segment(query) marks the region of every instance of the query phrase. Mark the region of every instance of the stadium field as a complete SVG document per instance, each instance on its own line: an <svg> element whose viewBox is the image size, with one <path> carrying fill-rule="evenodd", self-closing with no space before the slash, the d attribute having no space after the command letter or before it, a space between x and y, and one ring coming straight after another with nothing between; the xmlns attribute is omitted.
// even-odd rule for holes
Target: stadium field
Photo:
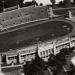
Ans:
<svg viewBox="0 0 75 75"><path fill-rule="evenodd" d="M74 32L74 29L75 27L73 22L66 20L54 19L52 20L48 19L46 20L32 23L28 24L29 27L26 27L27 25L23 25L20 29L16 30L15 30L12 32L7 33L0 35L0 51L5 51L10 49L11 47L12 49L15 48L20 47L35 43L37 41L34 39L39 38L40 41L43 41L49 39L53 39L67 35L69 35L73 30Z"/></svg>

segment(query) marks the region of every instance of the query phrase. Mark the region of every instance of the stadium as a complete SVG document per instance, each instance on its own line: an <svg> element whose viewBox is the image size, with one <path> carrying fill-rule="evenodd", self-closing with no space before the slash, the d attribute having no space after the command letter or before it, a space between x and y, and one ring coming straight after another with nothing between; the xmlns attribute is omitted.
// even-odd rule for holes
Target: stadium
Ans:
<svg viewBox="0 0 75 75"><path fill-rule="evenodd" d="M54 15L51 8L48 6L39 6L35 7L31 6L29 7L25 7L18 9L1 13L0 14L0 49L1 55L0 53L1 59L2 68L3 72L7 71L8 73L8 70L11 71L11 67L14 71L14 68L19 69L24 64L28 61L32 61L30 60L35 59L36 52L38 51L38 53L39 57L40 57L46 61L47 61L48 58L50 54L54 54L55 55L59 53L61 49L66 48L71 48L75 46L75 28L74 22L69 19L67 19L63 16L58 15ZM6 74L9 75L11 74Z"/></svg>

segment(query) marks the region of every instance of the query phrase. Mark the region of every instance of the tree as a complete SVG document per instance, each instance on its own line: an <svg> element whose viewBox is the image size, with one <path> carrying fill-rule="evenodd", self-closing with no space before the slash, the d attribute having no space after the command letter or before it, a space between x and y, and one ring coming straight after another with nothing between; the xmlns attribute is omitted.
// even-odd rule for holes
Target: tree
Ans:
<svg viewBox="0 0 75 75"><path fill-rule="evenodd" d="M71 66L73 66L70 60L71 57L73 57L73 54L75 56L75 53L73 51L74 50L74 47L73 48L64 48L60 50L60 53L56 54L55 56L52 54L49 57L49 59L48 59L49 61L48 61L48 65L52 67L52 69L55 74L56 75L56 72L58 74L58 73L62 73L63 70L65 73L70 73L68 75L72 75L73 72L75 74L75 66L71 68ZM67 72L65 72L64 68L67 70ZM71 71L68 72L68 70L71 70ZM59 74L59 75L61 75L61 74ZM55 67L53 68L53 67ZM71 69L72 69L72 70Z"/></svg>
<svg viewBox="0 0 75 75"><path fill-rule="evenodd" d="M48 65L53 67L54 65L55 67L55 61L54 56L55 55L51 54L50 53L48 61Z"/></svg>
<svg viewBox="0 0 75 75"><path fill-rule="evenodd" d="M60 1L58 5L60 7L64 5L63 2L64 1Z"/></svg>
<svg viewBox="0 0 75 75"><path fill-rule="evenodd" d="M34 5L34 7L38 5L38 3L34 0L32 0L32 5Z"/></svg>
<svg viewBox="0 0 75 75"><path fill-rule="evenodd" d="M54 56L55 55L51 54L48 60L49 60L48 65L52 67L52 72L53 70L54 74L55 75L63 70L63 66L66 65L66 55L68 55L69 54L67 49L64 49L60 50L60 54L59 52L58 54Z"/></svg>
<svg viewBox="0 0 75 75"><path fill-rule="evenodd" d="M6 8L9 8L17 5L18 3L18 1L16 0L10 0L12 1L8 0L2 0L4 4L2 5Z"/></svg>
<svg viewBox="0 0 75 75"><path fill-rule="evenodd" d="M57 1L53 0L50 0L50 3L51 1L53 8L55 6L55 2Z"/></svg>
<svg viewBox="0 0 75 75"><path fill-rule="evenodd" d="M24 4L25 7L34 5L34 7L39 5L38 4L35 0L32 0L32 2L25 2L25 6Z"/></svg>
<svg viewBox="0 0 75 75"><path fill-rule="evenodd" d="M27 62L27 64L23 66L25 75L44 75L43 71L45 68L45 62L39 57L37 53L36 52L36 56L35 59L30 62Z"/></svg>
<svg viewBox="0 0 75 75"><path fill-rule="evenodd" d="M71 0L65 0L63 1L64 5L65 5L69 7L71 2L69 1Z"/></svg>
<svg viewBox="0 0 75 75"><path fill-rule="evenodd" d="M24 7L23 1L25 0L17 0L19 5L21 8Z"/></svg>
<svg viewBox="0 0 75 75"><path fill-rule="evenodd" d="M43 6L43 3L40 3L40 6Z"/></svg>
<svg viewBox="0 0 75 75"><path fill-rule="evenodd" d="M24 71L25 75L43 75L43 74L38 66L33 63L33 60L31 63L27 62L26 65L22 66L24 67Z"/></svg>

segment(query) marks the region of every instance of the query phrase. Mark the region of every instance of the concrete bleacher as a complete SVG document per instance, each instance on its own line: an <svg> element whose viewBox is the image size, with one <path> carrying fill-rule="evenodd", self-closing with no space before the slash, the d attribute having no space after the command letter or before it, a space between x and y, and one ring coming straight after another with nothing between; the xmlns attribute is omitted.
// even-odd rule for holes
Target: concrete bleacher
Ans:
<svg viewBox="0 0 75 75"><path fill-rule="evenodd" d="M26 16L13 19L9 20L11 21L7 20L1 23L2 27L5 29L12 27L22 25L20 24L24 24L30 21L37 20L37 18L40 19L40 17L38 15L34 14L30 15L26 15Z"/></svg>
<svg viewBox="0 0 75 75"><path fill-rule="evenodd" d="M26 23L27 22L41 19L46 18L47 18L47 7L46 6L40 7L36 7L30 6L32 7L26 7L14 10L6 12L0 13L0 26L1 24L0 29L3 28L2 30L5 29L15 26L21 25L22 23Z"/></svg>
<svg viewBox="0 0 75 75"><path fill-rule="evenodd" d="M20 15L20 12L16 11L17 12L13 11L8 11L10 12L5 12L0 14L0 22L3 21L9 20L15 18L22 15Z"/></svg>
<svg viewBox="0 0 75 75"><path fill-rule="evenodd" d="M9 20L7 20L3 22L2 23L3 28L7 28L19 25L20 24L25 22L30 19L30 15L26 15L28 16L17 18Z"/></svg>

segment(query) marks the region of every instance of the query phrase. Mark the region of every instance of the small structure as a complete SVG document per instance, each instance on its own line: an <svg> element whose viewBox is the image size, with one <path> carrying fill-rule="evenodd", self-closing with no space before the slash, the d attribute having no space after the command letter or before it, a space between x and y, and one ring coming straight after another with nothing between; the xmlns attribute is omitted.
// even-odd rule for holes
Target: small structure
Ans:
<svg viewBox="0 0 75 75"><path fill-rule="evenodd" d="M48 15L51 19L54 15L54 14L51 6L49 4L48 7Z"/></svg>
<svg viewBox="0 0 75 75"><path fill-rule="evenodd" d="M59 17L61 15L55 15L51 6L49 5L47 5L47 9L48 17L51 18Z"/></svg>
<svg viewBox="0 0 75 75"><path fill-rule="evenodd" d="M40 45L39 43L38 50L38 54L40 58L44 58L42 59L47 62L50 54L53 54L53 42L49 41L45 42L43 44L43 41Z"/></svg>
<svg viewBox="0 0 75 75"><path fill-rule="evenodd" d="M72 13L69 9L68 13L69 11L69 18L72 18Z"/></svg>

